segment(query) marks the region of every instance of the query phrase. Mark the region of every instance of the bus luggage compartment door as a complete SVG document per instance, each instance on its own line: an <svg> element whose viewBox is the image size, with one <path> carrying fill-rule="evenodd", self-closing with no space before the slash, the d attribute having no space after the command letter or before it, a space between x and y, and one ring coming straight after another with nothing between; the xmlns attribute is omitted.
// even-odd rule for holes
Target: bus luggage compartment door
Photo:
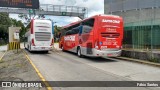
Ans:
<svg viewBox="0 0 160 90"><path fill-rule="evenodd" d="M88 43L87 44L87 54L93 54L92 47L92 43L90 42Z"/></svg>

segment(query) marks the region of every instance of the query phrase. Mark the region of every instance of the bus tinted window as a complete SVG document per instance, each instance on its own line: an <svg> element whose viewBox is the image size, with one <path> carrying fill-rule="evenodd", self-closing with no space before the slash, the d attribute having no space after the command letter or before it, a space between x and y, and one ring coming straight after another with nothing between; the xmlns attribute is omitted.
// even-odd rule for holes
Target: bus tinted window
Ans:
<svg viewBox="0 0 160 90"><path fill-rule="evenodd" d="M77 27L75 28L73 28L73 29L66 32L66 35L71 35L80 33L79 32L79 28Z"/></svg>
<svg viewBox="0 0 160 90"><path fill-rule="evenodd" d="M63 29L61 33L62 33L61 36L61 37L65 35L67 35L78 34L79 32L79 25L81 24L76 24L76 25L69 27Z"/></svg>
<svg viewBox="0 0 160 90"><path fill-rule="evenodd" d="M74 32L71 34L78 34L79 32L79 27L77 27L71 30Z"/></svg>
<svg viewBox="0 0 160 90"><path fill-rule="evenodd" d="M94 19L90 19L88 20L87 20L83 22L82 21L83 28L83 32L81 33L89 33L92 29L94 25L94 21L96 21Z"/></svg>
<svg viewBox="0 0 160 90"><path fill-rule="evenodd" d="M72 34L72 30L70 30L66 32L66 35L71 35Z"/></svg>
<svg viewBox="0 0 160 90"><path fill-rule="evenodd" d="M61 31L60 38L64 36L65 34L65 29L62 29Z"/></svg>

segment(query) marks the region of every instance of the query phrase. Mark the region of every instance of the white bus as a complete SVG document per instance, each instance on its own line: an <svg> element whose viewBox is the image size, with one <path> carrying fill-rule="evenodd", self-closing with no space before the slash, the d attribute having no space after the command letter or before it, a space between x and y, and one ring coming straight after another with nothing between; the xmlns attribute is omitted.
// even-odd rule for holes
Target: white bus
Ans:
<svg viewBox="0 0 160 90"><path fill-rule="evenodd" d="M52 49L52 47L54 43L54 39L53 35L54 33L54 29L52 21L48 20L33 19L28 26L29 29L27 33L26 31L25 38L24 47L30 51L45 51L47 52Z"/></svg>

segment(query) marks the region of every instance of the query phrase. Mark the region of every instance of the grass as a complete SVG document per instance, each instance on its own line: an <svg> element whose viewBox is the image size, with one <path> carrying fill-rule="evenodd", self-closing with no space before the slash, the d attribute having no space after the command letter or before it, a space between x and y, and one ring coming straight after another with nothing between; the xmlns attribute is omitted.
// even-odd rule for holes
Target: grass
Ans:
<svg viewBox="0 0 160 90"><path fill-rule="evenodd" d="M8 44L0 44L0 46L4 46Z"/></svg>
<svg viewBox="0 0 160 90"><path fill-rule="evenodd" d="M152 58L148 60L151 62L158 63L160 63L159 59L155 58Z"/></svg>
<svg viewBox="0 0 160 90"><path fill-rule="evenodd" d="M3 66L1 67L3 68L7 68L9 66L5 65Z"/></svg>
<svg viewBox="0 0 160 90"><path fill-rule="evenodd" d="M23 65L19 63L18 63L14 66L18 67L22 67Z"/></svg>
<svg viewBox="0 0 160 90"><path fill-rule="evenodd" d="M5 61L1 60L0 63L3 63Z"/></svg>

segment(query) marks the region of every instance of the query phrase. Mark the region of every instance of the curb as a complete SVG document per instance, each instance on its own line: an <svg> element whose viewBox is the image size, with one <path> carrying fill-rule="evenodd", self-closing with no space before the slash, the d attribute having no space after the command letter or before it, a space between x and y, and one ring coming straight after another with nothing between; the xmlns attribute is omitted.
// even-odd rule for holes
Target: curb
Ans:
<svg viewBox="0 0 160 90"><path fill-rule="evenodd" d="M7 52L8 51L4 52L4 53L0 58L0 62L2 60L4 56Z"/></svg>
<svg viewBox="0 0 160 90"><path fill-rule="evenodd" d="M47 90L53 90L49 84L45 79L38 69L37 68L33 63L30 58L24 50L23 51L27 59L33 67L40 78L43 82L47 88Z"/></svg>
<svg viewBox="0 0 160 90"><path fill-rule="evenodd" d="M117 57L114 59L119 59L127 61L134 62L142 64L150 65L151 66L160 67L160 64L158 63L151 62L143 60L135 59L123 57Z"/></svg>

